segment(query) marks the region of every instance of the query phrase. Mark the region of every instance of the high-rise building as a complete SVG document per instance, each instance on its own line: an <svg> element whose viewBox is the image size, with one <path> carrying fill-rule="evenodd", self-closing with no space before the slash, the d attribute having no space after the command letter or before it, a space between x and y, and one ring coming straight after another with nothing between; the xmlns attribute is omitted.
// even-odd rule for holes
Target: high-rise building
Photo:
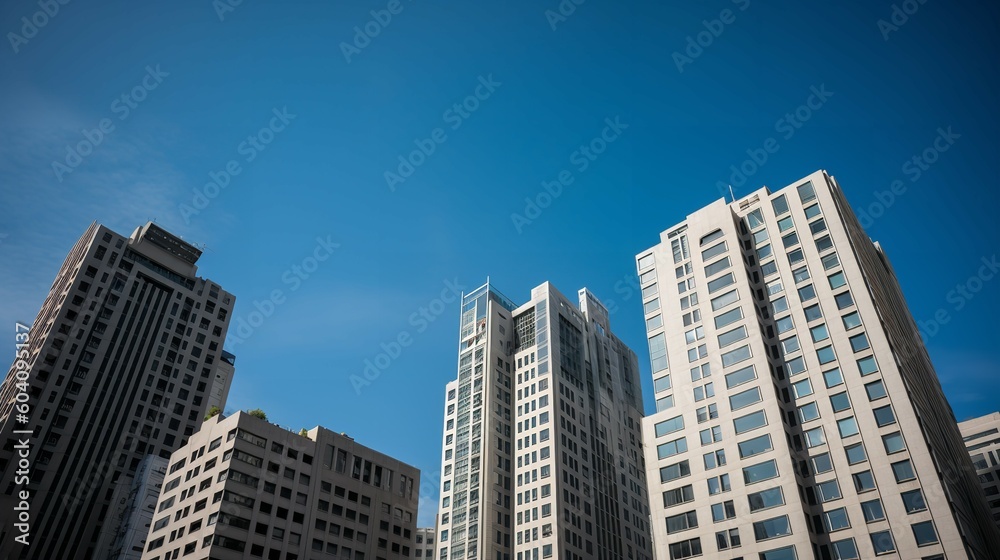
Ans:
<svg viewBox="0 0 1000 560"><path fill-rule="evenodd" d="M646 485L641 445L642 401L636 354L611 333L607 309L588 291L582 288L576 305L546 283L532 289L530 301L518 306L487 284L462 297L457 379L447 384L436 559L445 560L620 559L647 560L651 558Z"/></svg>
<svg viewBox="0 0 1000 560"><path fill-rule="evenodd" d="M228 417L216 416L206 421L200 431L172 455L142 560L162 560L187 557L223 560L248 559L304 560L308 558L339 558L353 560L383 560L409 558L415 542L419 480L418 469L359 444L349 437L318 426L301 435L240 411Z"/></svg>
<svg viewBox="0 0 1000 560"><path fill-rule="evenodd" d="M168 459L155 455L147 455L132 478L122 477L112 494L110 514L104 520L101 537L98 541L95 559L100 560L139 560L145 548L145 542L152 523L153 515L168 464Z"/></svg>
<svg viewBox="0 0 1000 560"><path fill-rule="evenodd" d="M835 179L821 170L775 193L763 188L732 204L720 199L662 233L660 243L636 256L652 365L656 412L644 420L646 463L650 483L653 535L657 558L673 560L698 556L725 559L741 557L762 560L888 558L920 559L995 558L1000 539L982 500L954 419L884 250L866 236Z"/></svg>
<svg viewBox="0 0 1000 560"><path fill-rule="evenodd" d="M196 276L201 250L149 222L126 238L98 224L91 225L68 254L0 390L0 512L0 558L87 560L95 556L95 548L117 483L134 476L147 454L166 458L199 429L210 403L224 403L232 377L231 364L225 364L222 349L235 298L214 283Z"/></svg>
<svg viewBox="0 0 1000 560"><path fill-rule="evenodd" d="M988 415L972 419L959 423L959 428L982 488L982 493L986 500L990 509L993 521L1000 527L1000 412L995 412Z"/></svg>

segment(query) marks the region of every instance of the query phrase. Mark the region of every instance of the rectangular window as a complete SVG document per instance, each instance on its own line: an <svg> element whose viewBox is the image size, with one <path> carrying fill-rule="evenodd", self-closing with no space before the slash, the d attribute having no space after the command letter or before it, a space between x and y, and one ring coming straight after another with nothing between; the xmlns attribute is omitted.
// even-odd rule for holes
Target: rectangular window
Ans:
<svg viewBox="0 0 1000 560"><path fill-rule="evenodd" d="M842 496L837 479L826 481L816 484L816 494L819 501L823 503L842 498Z"/></svg>
<svg viewBox="0 0 1000 560"><path fill-rule="evenodd" d="M705 267L705 276L710 277L731 267L731 262L728 256L724 258L711 264L710 264Z"/></svg>
<svg viewBox="0 0 1000 560"><path fill-rule="evenodd" d="M867 337L863 332L859 334L849 338L852 348L854 352L859 352L866 349L870 348L870 344Z"/></svg>
<svg viewBox="0 0 1000 560"><path fill-rule="evenodd" d="M811 182L807 182L802 185L798 186L797 189L801 202L804 203L814 200L816 196L814 188Z"/></svg>
<svg viewBox="0 0 1000 560"><path fill-rule="evenodd" d="M687 451L686 439L682 437L676 440L661 444L657 446L658 456L661 459L673 456Z"/></svg>
<svg viewBox="0 0 1000 560"><path fill-rule="evenodd" d="M723 365L725 367L735 364L750 358L751 354L749 344L736 349L722 354L721 356Z"/></svg>
<svg viewBox="0 0 1000 560"><path fill-rule="evenodd" d="M770 435L766 434L738 443L740 458L743 459L757 455L772 450L773 447Z"/></svg>
<svg viewBox="0 0 1000 560"><path fill-rule="evenodd" d="M837 421L839 433L842 438L850 437L859 434L859 428L855 417L851 416Z"/></svg>
<svg viewBox="0 0 1000 560"><path fill-rule="evenodd" d="M885 519L884 509L879 499L877 499L860 503L866 523L870 523L883 520Z"/></svg>
<svg viewBox="0 0 1000 560"><path fill-rule="evenodd" d="M778 477L778 471L775 459L743 468L743 474L744 482L748 485Z"/></svg>
<svg viewBox="0 0 1000 560"><path fill-rule="evenodd" d="M857 360L857 364L861 375L864 376L874 373L878 371L876 360L874 356L871 356Z"/></svg>
<svg viewBox="0 0 1000 560"><path fill-rule="evenodd" d="M903 451L906 449L902 434L898 431L893 433L882 436L884 447L887 454L891 454Z"/></svg>
<svg viewBox="0 0 1000 560"><path fill-rule="evenodd" d="M694 500L693 485L687 485L682 487L663 492L663 498L664 508L672 507L681 504L690 502Z"/></svg>
<svg viewBox="0 0 1000 560"><path fill-rule="evenodd" d="M797 233L793 232L782 237L783 248L788 248L792 246L797 245L799 242L797 235Z"/></svg>
<svg viewBox="0 0 1000 560"><path fill-rule="evenodd" d="M708 290L709 294L714 293L724 287L731 285L735 283L735 275L731 272L725 275L708 282Z"/></svg>
<svg viewBox="0 0 1000 560"><path fill-rule="evenodd" d="M843 384L843 377L839 367L831 370L824 372L823 373L824 378L827 388L831 388Z"/></svg>
<svg viewBox="0 0 1000 560"><path fill-rule="evenodd" d="M909 459L907 459L902 461L894 463L891 465L896 482L900 483L915 479L915 472Z"/></svg>
<svg viewBox="0 0 1000 560"><path fill-rule="evenodd" d="M674 480L690 475L691 473L688 460L684 460L684 461L663 467L660 470L661 483L665 483Z"/></svg>
<svg viewBox="0 0 1000 560"><path fill-rule="evenodd" d="M711 300L711 306L713 311L716 311L725 307L739 300L739 296L738 291L735 289L716 297Z"/></svg>
<svg viewBox="0 0 1000 560"><path fill-rule="evenodd" d="M725 375L725 377L727 388L732 388L753 380L757 379L754 366L750 365Z"/></svg>
<svg viewBox="0 0 1000 560"><path fill-rule="evenodd" d="M724 241L717 244L702 251L702 258L703 262L707 261L723 253L727 250L726 242Z"/></svg>
<svg viewBox="0 0 1000 560"><path fill-rule="evenodd" d="M896 421L893 410L891 405L887 405L885 406L873 409L876 421L879 427L887 426L896 423Z"/></svg>
<svg viewBox="0 0 1000 560"><path fill-rule="evenodd" d="M862 322L858 313L859 312L852 312L842 317L843 323L846 330L850 330L857 327L861 326Z"/></svg>
<svg viewBox="0 0 1000 560"><path fill-rule="evenodd" d="M832 253L822 257L821 260L825 270L828 270L835 267L839 265L839 258L836 253Z"/></svg>
<svg viewBox="0 0 1000 560"><path fill-rule="evenodd" d="M807 431L803 434L808 448L816 447L825 443L825 435L822 426Z"/></svg>
<svg viewBox="0 0 1000 560"><path fill-rule="evenodd" d="M718 342L720 349L745 339L748 338L748 332L746 326L741 326L737 328L718 335Z"/></svg>
<svg viewBox="0 0 1000 560"><path fill-rule="evenodd" d="M748 494L748 499L750 512L754 512L784 505L783 493L781 487L777 487Z"/></svg>
<svg viewBox="0 0 1000 560"><path fill-rule="evenodd" d="M824 513L823 516L824 525L827 532L833 532L849 528L850 527L850 523L846 508L838 508Z"/></svg>
<svg viewBox="0 0 1000 560"><path fill-rule="evenodd" d="M755 537L758 542L764 540L775 538L791 534L790 524L787 515L753 523Z"/></svg>
<svg viewBox="0 0 1000 560"><path fill-rule="evenodd" d="M731 396L729 398L731 410L735 411L762 401L761 393L759 387L753 387L753 388Z"/></svg>
<svg viewBox="0 0 1000 560"><path fill-rule="evenodd" d="M670 560L680 560L702 555L702 549L699 537L692 539L670 544L668 546Z"/></svg>
<svg viewBox="0 0 1000 560"><path fill-rule="evenodd" d="M766 415L764 410L760 410L734 419L734 426L736 434L744 433L763 426L767 425Z"/></svg>
<svg viewBox="0 0 1000 560"><path fill-rule="evenodd" d="M684 425L683 416L679 416L657 423L654 426L656 437L661 437L665 435L679 431L684 429Z"/></svg>
<svg viewBox="0 0 1000 560"><path fill-rule="evenodd" d="M742 307L737 307L720 315L715 317L714 322L717 329L724 327L743 318Z"/></svg>
<svg viewBox="0 0 1000 560"><path fill-rule="evenodd" d="M836 356L834 350L832 346L827 346L816 350L820 365L826 364L832 362L836 360Z"/></svg>
<svg viewBox="0 0 1000 560"><path fill-rule="evenodd" d="M789 211L789 208L784 194L775 197L772 201L772 206L777 217Z"/></svg>
<svg viewBox="0 0 1000 560"><path fill-rule="evenodd" d="M667 517L666 520L667 533L670 534L698 527L697 517L695 510L681 514Z"/></svg>

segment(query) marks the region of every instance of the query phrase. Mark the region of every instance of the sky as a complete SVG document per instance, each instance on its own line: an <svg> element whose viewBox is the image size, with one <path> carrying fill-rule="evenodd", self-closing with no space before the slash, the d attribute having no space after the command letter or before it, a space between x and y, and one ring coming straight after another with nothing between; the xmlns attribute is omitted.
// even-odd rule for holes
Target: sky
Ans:
<svg viewBox="0 0 1000 560"><path fill-rule="evenodd" d="M459 307L455 296L487 281L516 302L527 301L531 288L547 280L570 297L586 286L612 309L612 328L640 357L647 412L654 408L633 256L659 242L659 233L729 192L738 197L764 186L777 190L820 168L834 174L871 237L881 243L892 261L958 420L994 412L1000 400L1000 359L997 355L1000 282L992 282L1000 236L994 215L1000 201L995 179L1000 4L927 0L816 3L713 0L681 6L636 1L564 0L450 3L404 0L343 2L202 0L182 3L70 2L44 12L37 1L13 0L0 7L0 205L0 325L34 318L67 251L92 221L126 234L150 219L204 249L198 271L238 297L227 348L237 355L237 373L226 410L263 408L274 422L295 429L323 425L422 469L420 525L432 525L439 477L444 387L456 374ZM383 365L368 383L359 383L369 362Z"/></svg>

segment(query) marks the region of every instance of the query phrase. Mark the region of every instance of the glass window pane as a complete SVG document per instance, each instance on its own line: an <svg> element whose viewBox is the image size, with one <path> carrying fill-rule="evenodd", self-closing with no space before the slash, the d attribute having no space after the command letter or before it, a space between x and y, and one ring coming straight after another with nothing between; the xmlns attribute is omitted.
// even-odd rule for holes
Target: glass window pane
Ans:
<svg viewBox="0 0 1000 560"><path fill-rule="evenodd" d="M887 406L880 407L873 410L878 426L882 427L896 423L896 421L893 410L891 405L885 405Z"/></svg>
<svg viewBox="0 0 1000 560"><path fill-rule="evenodd" d="M857 352L870 348L870 344L865 333L860 333L860 334L850 337L850 342L854 351Z"/></svg>
<svg viewBox="0 0 1000 560"><path fill-rule="evenodd" d="M738 410L759 402L762 400L760 389L755 387L734 395L729 398L731 410Z"/></svg>
<svg viewBox="0 0 1000 560"><path fill-rule="evenodd" d="M832 253L822 257L822 261L825 270L828 270L838 265L839 265L839 258L836 253Z"/></svg>
<svg viewBox="0 0 1000 560"><path fill-rule="evenodd" d="M866 522L869 523L885 519L884 511L880 499L876 499L866 502L862 502L861 505Z"/></svg>
<svg viewBox="0 0 1000 560"><path fill-rule="evenodd" d="M865 385L869 400L874 401L886 397L887 393L881 380L875 381Z"/></svg>
<svg viewBox="0 0 1000 560"><path fill-rule="evenodd" d="M868 375L874 373L878 371L876 360L874 356L870 356L865 358L859 359L857 362L860 372L862 376Z"/></svg>
<svg viewBox="0 0 1000 560"><path fill-rule="evenodd" d="M902 436L900 432L894 432L894 433L885 435L882 437L884 446L887 454L891 454L905 450L905 444Z"/></svg>
<svg viewBox="0 0 1000 560"><path fill-rule="evenodd" d="M825 340L829 338L828 330L825 324L821 324L810 329L811 337L814 342L819 342Z"/></svg>
<svg viewBox="0 0 1000 560"><path fill-rule="evenodd" d="M843 377L839 368L835 368L837 369L830 370L823 373L825 382L828 389L839 385L843 383Z"/></svg>
<svg viewBox="0 0 1000 560"><path fill-rule="evenodd" d="M911 526L914 536L918 546L926 546L938 542L936 532L931 521L925 521L927 522L917 523Z"/></svg>
<svg viewBox="0 0 1000 560"><path fill-rule="evenodd" d="M826 347L816 350L820 365L825 364L832 362L836 360L836 356L832 346L828 346Z"/></svg>
<svg viewBox="0 0 1000 560"><path fill-rule="evenodd" d="M896 550L892 536L890 531L881 531L870 534L875 554L884 554L892 552Z"/></svg>
<svg viewBox="0 0 1000 560"><path fill-rule="evenodd" d="M915 472L909 459L908 459L891 464L894 474L894 476L897 482L903 482L915 479Z"/></svg>
<svg viewBox="0 0 1000 560"><path fill-rule="evenodd" d="M777 217L789 211L789 208L784 194L775 197L772 201L772 206Z"/></svg>
<svg viewBox="0 0 1000 560"><path fill-rule="evenodd" d="M850 401L846 391L829 396L834 412L840 412L851 408Z"/></svg>
<svg viewBox="0 0 1000 560"><path fill-rule="evenodd" d="M855 464L863 462L867 460L863 444L859 443L844 447L847 456L849 464Z"/></svg>
<svg viewBox="0 0 1000 560"><path fill-rule="evenodd" d="M737 435L767 425L766 415L763 410L760 410L734 419L734 428Z"/></svg>
<svg viewBox="0 0 1000 560"><path fill-rule="evenodd" d="M801 201L805 203L815 199L816 197L815 191L813 186L811 182L807 182L797 188Z"/></svg>

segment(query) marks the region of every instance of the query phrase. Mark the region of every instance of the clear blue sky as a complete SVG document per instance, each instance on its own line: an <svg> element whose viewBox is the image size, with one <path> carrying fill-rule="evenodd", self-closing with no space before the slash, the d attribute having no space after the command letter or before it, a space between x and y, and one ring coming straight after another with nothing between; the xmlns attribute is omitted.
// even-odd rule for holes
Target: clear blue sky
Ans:
<svg viewBox="0 0 1000 560"><path fill-rule="evenodd" d="M245 318L276 289L284 299L244 343L229 345L239 358L230 408L264 407L274 421L295 428L322 424L416 465L437 483L444 384L455 375L459 305L436 301L451 281L470 290L487 279L517 302L546 279L571 297L584 285L618 310L612 327L639 355L649 396L648 357L637 294L628 288L635 254L658 242L658 233L719 196L732 171L772 137L779 147L736 191L737 196L764 185L777 189L821 167L838 177L856 210L868 208L898 179L906 187L868 227L892 258L915 317L925 321L943 309L950 319L927 344L959 420L994 411L1000 400L1000 360L997 355L1000 282L987 281L960 310L952 291L998 251L996 170L998 5L930 0L891 29L892 1L807 3L715 0L681 8L651 3L588 0L563 19L557 2L273 2L246 0L221 16L211 0L178 3L70 2L51 17L36 16L38 3L18 0L0 6L0 80L0 317L4 325L34 317L67 250L92 220L126 234L149 218L191 241L208 245L199 270L238 296L235 318ZM412 342L359 396L349 379L404 331ZM563 171L570 182L548 208L515 224L511 218ZM307 278L284 276L313 253L319 237L339 245ZM958 137L917 177L911 157L923 153L948 126ZM785 118L807 102L814 89L833 93L794 121ZM430 155L415 155L408 177L387 178L420 143ZM604 133L614 140L591 159L577 149ZM212 173L222 183L225 189L205 188ZM433 506L423 509L420 523L432 523ZM89 152L77 162L66 150Z"/></svg>

